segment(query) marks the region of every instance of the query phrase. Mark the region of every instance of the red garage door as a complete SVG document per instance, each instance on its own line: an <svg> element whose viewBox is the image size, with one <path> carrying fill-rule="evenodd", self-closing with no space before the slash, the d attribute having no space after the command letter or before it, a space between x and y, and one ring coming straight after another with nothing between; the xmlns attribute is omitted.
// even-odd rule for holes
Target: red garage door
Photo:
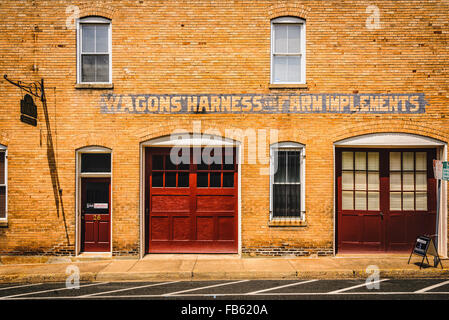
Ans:
<svg viewBox="0 0 449 320"><path fill-rule="evenodd" d="M436 155L435 149L337 149L336 155L338 200L338 252L363 252L367 251L410 252L417 235L433 235L435 231L436 203L436 185L433 177L432 162Z"/></svg>
<svg viewBox="0 0 449 320"><path fill-rule="evenodd" d="M205 150L216 161L204 161L201 155L205 149L189 149L190 164L174 164L170 156L170 148L146 148L146 155L146 248L148 253L237 253L238 216L237 212L238 182L235 148Z"/></svg>

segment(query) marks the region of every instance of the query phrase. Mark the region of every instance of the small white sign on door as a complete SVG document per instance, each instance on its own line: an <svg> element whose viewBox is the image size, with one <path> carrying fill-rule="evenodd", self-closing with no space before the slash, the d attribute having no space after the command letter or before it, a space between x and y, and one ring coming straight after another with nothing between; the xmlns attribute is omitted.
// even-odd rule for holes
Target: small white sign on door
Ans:
<svg viewBox="0 0 449 320"><path fill-rule="evenodd" d="M108 203L94 203L94 209L108 209Z"/></svg>

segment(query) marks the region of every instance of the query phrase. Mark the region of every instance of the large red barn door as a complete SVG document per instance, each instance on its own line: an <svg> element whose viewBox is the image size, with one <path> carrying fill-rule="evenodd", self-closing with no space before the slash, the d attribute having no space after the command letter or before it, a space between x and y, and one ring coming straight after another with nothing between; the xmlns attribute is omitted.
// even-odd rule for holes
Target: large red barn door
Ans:
<svg viewBox="0 0 449 320"><path fill-rule="evenodd" d="M237 202L238 181L235 148L220 149L222 160L226 157L233 161L222 161L218 164L194 163L193 158L195 154L201 154L202 149L190 149L190 163L177 165L172 162L170 156L170 148L146 148L146 155L146 252L152 253L238 253L237 243L238 225Z"/></svg>

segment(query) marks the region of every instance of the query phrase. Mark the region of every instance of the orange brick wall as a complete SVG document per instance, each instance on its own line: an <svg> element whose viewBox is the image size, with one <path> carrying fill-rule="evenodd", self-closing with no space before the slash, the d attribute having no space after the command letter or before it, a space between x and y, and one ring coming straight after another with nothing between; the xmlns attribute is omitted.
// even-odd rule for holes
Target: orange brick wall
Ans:
<svg viewBox="0 0 449 320"><path fill-rule="evenodd" d="M8 146L8 227L0 227L0 254L73 254L75 241L75 149L91 145L100 145L113 149L113 203L112 246L115 254L137 254L139 249L140 143L149 139L169 134L176 128L192 129L192 121L201 120L203 130L216 128L222 132L227 128L279 129L279 140L296 141L306 145L306 227L269 227L269 178L258 174L261 165L248 163L242 166L241 185L242 247L250 251L259 248L291 248L305 254L312 252L331 254L334 241L334 221L333 142L366 133L397 132L420 134L447 142L449 138L449 102L448 3L444 1L240 1L172 0L164 1L134 0L106 1L2 0L0 4L0 72L14 79L25 81L45 79L49 117L59 179L62 190L62 206L56 207L47 155L47 131L42 105L38 102L39 126L33 127L20 122L20 90L5 81L0 81L0 144ZM100 114L100 95L108 92L119 94L153 93L158 94L330 93L424 93L429 104L424 114L383 115L331 114L158 115ZM112 90L76 89L76 31L65 26L70 14L65 9L71 5L80 7L80 16L99 15L112 19ZM270 89L270 18L293 14L307 20L307 89ZM380 10L380 29L370 30L365 27L367 5L377 5Z"/></svg>

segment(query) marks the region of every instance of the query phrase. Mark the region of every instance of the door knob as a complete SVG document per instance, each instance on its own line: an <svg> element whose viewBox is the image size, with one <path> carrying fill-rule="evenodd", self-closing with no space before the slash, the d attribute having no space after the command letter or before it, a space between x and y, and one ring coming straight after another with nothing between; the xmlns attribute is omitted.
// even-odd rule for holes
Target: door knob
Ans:
<svg viewBox="0 0 449 320"><path fill-rule="evenodd" d="M384 216L383 212L378 213L380 214L382 221Z"/></svg>

